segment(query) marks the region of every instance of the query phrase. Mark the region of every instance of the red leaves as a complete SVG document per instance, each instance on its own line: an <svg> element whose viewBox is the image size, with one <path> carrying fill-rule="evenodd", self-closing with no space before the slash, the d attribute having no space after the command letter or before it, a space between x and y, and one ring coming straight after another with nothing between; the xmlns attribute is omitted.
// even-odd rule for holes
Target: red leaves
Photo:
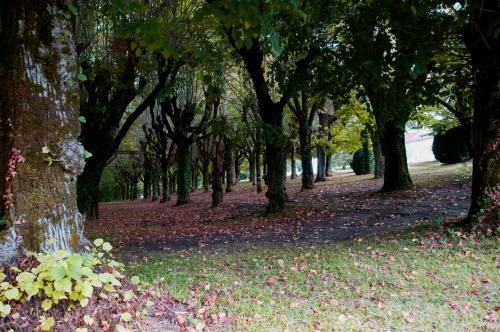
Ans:
<svg viewBox="0 0 500 332"><path fill-rule="evenodd" d="M5 187L3 195L3 202L5 209L11 208L13 204L13 199L12 186L11 182L13 178L17 175L16 166L18 163L22 163L26 161L26 157L22 156L21 151L13 147L11 150L10 158L9 158L7 171L5 176L5 180L7 184Z"/></svg>

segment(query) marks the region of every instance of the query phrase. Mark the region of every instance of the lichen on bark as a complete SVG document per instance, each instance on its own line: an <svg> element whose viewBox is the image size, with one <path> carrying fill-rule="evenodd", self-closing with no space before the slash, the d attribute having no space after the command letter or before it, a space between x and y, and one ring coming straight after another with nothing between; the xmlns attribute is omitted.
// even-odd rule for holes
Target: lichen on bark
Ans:
<svg viewBox="0 0 500 332"><path fill-rule="evenodd" d="M3 207L1 211L11 227L0 233L0 249L8 250L8 254L2 253L0 261L11 260L19 251L64 249L78 251L83 240L83 216L77 211L75 184L76 176L81 173L84 163L84 149L77 140L79 132L79 94L78 85L68 83L78 75L77 55L72 36L73 22L58 14L58 10L67 10L66 5L57 0L46 0L27 3L2 2L0 10L0 84L5 87L0 95L0 138L10 138L1 143L2 153L6 147L19 149L27 161L16 166L17 174L12 180L13 205L7 209ZM50 154L41 152L43 147L49 147ZM12 119L9 128L6 124L6 119ZM4 172L5 167L0 165L0 172ZM2 183L0 189L4 190L6 185ZM2 155L0 162L6 158Z"/></svg>

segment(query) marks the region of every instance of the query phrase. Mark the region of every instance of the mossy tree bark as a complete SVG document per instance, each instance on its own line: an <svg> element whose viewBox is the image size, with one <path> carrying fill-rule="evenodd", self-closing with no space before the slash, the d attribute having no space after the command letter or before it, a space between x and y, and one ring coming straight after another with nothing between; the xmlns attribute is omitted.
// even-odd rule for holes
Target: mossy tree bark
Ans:
<svg viewBox="0 0 500 332"><path fill-rule="evenodd" d="M497 0L477 1L469 3L470 8L469 25L465 28L464 38L471 57L475 84L474 99L473 142L473 168L471 204L468 215L467 222L471 223L479 221L494 223L498 225L500 191L499 187L500 179L500 82L500 34L498 34L498 18L500 14L500 4Z"/></svg>
<svg viewBox="0 0 500 332"><path fill-rule="evenodd" d="M84 165L84 149L77 139L79 132L79 90L77 85L67 83L69 79L75 80L78 73L77 56L73 36L73 22L57 14L59 10L68 10L60 1L43 0L39 1L0 1L0 103L0 171L1 175L0 186L4 198L1 207L2 218L8 227L0 232L0 261L9 261L22 251L52 251L59 249L78 251L85 240L82 234L84 217L77 211L75 182Z"/></svg>

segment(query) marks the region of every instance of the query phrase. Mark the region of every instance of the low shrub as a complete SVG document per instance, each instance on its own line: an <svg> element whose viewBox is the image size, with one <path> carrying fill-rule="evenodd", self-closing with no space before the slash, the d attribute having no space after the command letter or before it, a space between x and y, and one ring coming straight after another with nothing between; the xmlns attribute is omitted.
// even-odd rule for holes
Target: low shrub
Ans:
<svg viewBox="0 0 500 332"><path fill-rule="evenodd" d="M470 131L466 128L462 127L454 127L443 133L435 136L433 141L432 150L436 159L445 164L453 164L468 161L471 157Z"/></svg>
<svg viewBox="0 0 500 332"><path fill-rule="evenodd" d="M370 149L369 152L369 163L366 165L364 157L363 149L358 149L354 154L351 162L350 165L356 175L371 174L369 173L373 172L374 166L374 162L373 153Z"/></svg>
<svg viewBox="0 0 500 332"><path fill-rule="evenodd" d="M0 268L0 331L74 331L78 332L93 331L112 331L123 332L141 329L145 317L152 314L155 306L162 302L162 306L172 301L168 294L159 295L158 291L144 288L136 277L129 279L121 272L122 265L112 259L111 251L112 246L101 239L96 239L92 248L87 248L86 253L72 253L60 250L52 254L42 253L31 253L18 259L17 263Z"/></svg>

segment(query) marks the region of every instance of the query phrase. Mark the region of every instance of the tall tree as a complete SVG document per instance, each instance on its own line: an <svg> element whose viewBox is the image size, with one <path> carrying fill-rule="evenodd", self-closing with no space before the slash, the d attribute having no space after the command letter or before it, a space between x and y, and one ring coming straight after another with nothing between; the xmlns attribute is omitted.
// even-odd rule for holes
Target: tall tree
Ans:
<svg viewBox="0 0 500 332"><path fill-rule="evenodd" d="M495 0L487 0L483 1L472 1L468 4L469 18L463 34L464 39L471 56L475 87L474 92L473 172L471 204L468 217L469 222L477 221L483 219L494 222L498 225L498 216L499 208L498 204L500 176L500 79L500 35L499 31L500 3Z"/></svg>
<svg viewBox="0 0 500 332"><path fill-rule="evenodd" d="M11 260L20 252L45 250L52 251L59 249L78 251L84 238L82 234L84 217L78 212L76 202L75 179L84 167L84 149L77 139L79 131L79 102L78 85L74 83L79 73L74 37L74 2L68 1L43 0L39 1L1 1L0 6L0 127L0 189L3 199L0 205L0 262Z"/></svg>

